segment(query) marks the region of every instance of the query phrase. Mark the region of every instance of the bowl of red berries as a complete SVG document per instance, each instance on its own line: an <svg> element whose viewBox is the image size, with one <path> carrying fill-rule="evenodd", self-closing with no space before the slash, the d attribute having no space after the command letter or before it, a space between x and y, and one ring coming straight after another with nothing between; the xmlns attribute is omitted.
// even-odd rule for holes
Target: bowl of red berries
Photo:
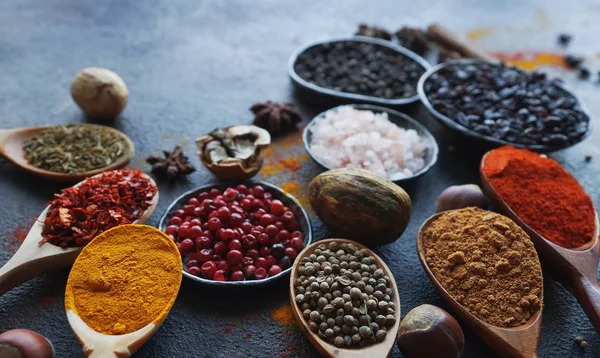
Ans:
<svg viewBox="0 0 600 358"><path fill-rule="evenodd" d="M276 186L265 182L249 181L241 183L221 183L204 186L183 194L172 203L161 218L159 228L174 240L181 254L184 265L183 275L196 281L216 285L260 285L288 276L295 258L312 241L312 232L308 215L295 198Z"/></svg>

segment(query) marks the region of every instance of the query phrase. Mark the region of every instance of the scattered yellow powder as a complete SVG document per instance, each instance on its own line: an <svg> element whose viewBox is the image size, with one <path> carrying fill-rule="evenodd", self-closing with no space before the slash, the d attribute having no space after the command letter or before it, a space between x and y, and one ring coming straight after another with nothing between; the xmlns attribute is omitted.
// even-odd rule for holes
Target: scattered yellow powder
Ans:
<svg viewBox="0 0 600 358"><path fill-rule="evenodd" d="M492 33L492 29L488 28L482 28L478 29L475 29L467 33L467 38L474 41L487 36L491 34Z"/></svg>
<svg viewBox="0 0 600 358"><path fill-rule="evenodd" d="M278 308L271 313L272 318L278 322L283 325L292 325L296 324L296 322L292 309L290 305L285 305L279 308Z"/></svg>
<svg viewBox="0 0 600 358"><path fill-rule="evenodd" d="M537 68L543 66L547 66L566 67L566 64L562 55L557 53L535 52L523 51L522 52L510 53L494 53L492 55L499 59L504 61L508 64L516 66L529 71L535 70Z"/></svg>

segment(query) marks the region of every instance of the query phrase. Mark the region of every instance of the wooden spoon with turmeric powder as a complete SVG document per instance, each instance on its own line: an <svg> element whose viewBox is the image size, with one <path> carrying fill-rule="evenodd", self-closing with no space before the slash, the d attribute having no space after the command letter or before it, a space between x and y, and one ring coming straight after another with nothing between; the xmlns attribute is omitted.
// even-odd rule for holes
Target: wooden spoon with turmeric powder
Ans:
<svg viewBox="0 0 600 358"><path fill-rule="evenodd" d="M62 248L49 242L40 244L43 238L42 231L47 213L50 207L48 205L39 216L31 228L28 234L16 253L13 256L4 266L0 268L0 295L1 295L24 282L41 275L73 264L78 255L81 251L82 247L72 247ZM154 211L158 202L158 190L152 199L150 205L134 223L145 223L150 217ZM150 184L156 187L156 184L152 178L143 174L149 180ZM77 187L85 182L85 180L75 185ZM102 176L99 174L94 177Z"/></svg>
<svg viewBox="0 0 600 358"><path fill-rule="evenodd" d="M65 307L68 320L75 334L83 346L85 355L94 358L128 357L143 345L158 329L167 316L175 301L182 281L182 261L175 243L165 234L156 228L144 225L129 224L115 227L104 232L83 248L70 273L65 292Z"/></svg>
<svg viewBox="0 0 600 358"><path fill-rule="evenodd" d="M436 288L460 319L467 324L493 349L502 357L536 358L542 320L543 280L539 260L528 235L507 217L473 207L447 211L431 216L421 227L417 239L417 250L422 266ZM518 283L511 287L511 282ZM505 235L498 234L504 230Z"/></svg>

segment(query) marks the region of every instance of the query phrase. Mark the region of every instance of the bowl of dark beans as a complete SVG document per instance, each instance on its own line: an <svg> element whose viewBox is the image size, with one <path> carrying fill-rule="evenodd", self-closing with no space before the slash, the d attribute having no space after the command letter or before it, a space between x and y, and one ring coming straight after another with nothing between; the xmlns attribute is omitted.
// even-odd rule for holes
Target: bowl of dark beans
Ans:
<svg viewBox="0 0 600 358"><path fill-rule="evenodd" d="M417 83L420 77L430 66L424 59L407 49L387 41L358 36L350 39L340 39L311 43L302 47L291 56L288 65L288 72L297 92L309 100L333 104L356 103L367 103L388 106L403 106L418 103Z"/></svg>
<svg viewBox="0 0 600 358"><path fill-rule="evenodd" d="M445 125L468 136L496 145L509 145L541 152L552 152L572 146L586 139L591 131L590 116L577 96L558 81L549 79L543 72L529 72L501 63L495 63L479 60L456 60L437 65L426 72L418 82L418 93L425 106L433 116Z"/></svg>

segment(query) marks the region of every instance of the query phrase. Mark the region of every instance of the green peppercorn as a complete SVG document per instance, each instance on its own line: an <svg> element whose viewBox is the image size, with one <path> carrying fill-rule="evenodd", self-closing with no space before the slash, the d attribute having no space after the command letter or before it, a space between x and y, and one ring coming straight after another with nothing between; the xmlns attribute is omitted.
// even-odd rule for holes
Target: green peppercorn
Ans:
<svg viewBox="0 0 600 358"><path fill-rule="evenodd" d="M375 336L377 342L381 342L386 339L387 333L385 330L377 330Z"/></svg>
<svg viewBox="0 0 600 358"><path fill-rule="evenodd" d="M343 347L344 345L344 338L340 336L336 336L334 340L334 345L337 347Z"/></svg>
<svg viewBox="0 0 600 358"><path fill-rule="evenodd" d="M359 333L361 337L365 338L371 335L372 333L370 327L366 326L361 326L359 329Z"/></svg>

